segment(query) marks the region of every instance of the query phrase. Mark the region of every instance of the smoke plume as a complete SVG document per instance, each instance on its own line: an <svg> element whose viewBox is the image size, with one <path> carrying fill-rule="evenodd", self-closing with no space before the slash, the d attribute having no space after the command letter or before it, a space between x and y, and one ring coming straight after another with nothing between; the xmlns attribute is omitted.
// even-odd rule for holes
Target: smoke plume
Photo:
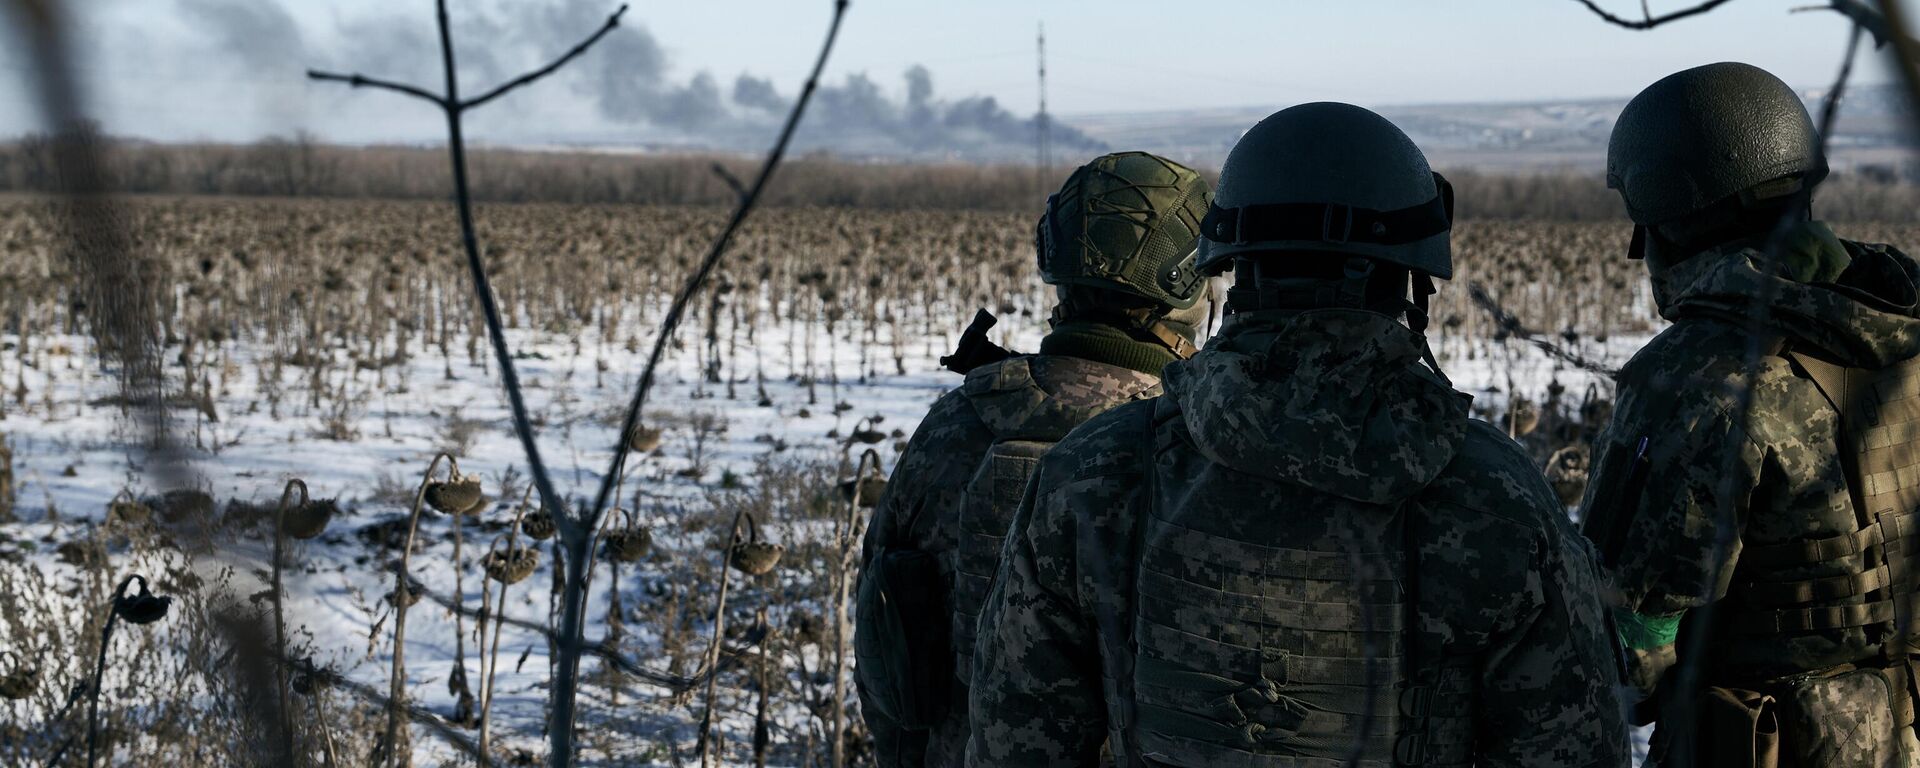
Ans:
<svg viewBox="0 0 1920 768"><path fill-rule="evenodd" d="M559 132L542 114L577 114L584 99L603 132L624 127L635 138L723 150L757 150L764 146L792 103L793 93L783 93L769 78L748 73L736 75L728 87L714 72L677 72L668 53L647 28L630 14L620 27L555 77L565 87L514 93L521 125ZM801 149L869 156L919 156L967 159L1019 159L1029 156L1039 126L1033 117L1017 115L990 97L943 98L936 94L932 72L916 64L900 75L899 88L892 91L862 71L822 84L796 143ZM389 10L337 20L337 36L301 29L283 0L175 0L208 44L227 53L235 68L253 72L295 71L304 66L357 71L433 86L439 85L437 46L431 14ZM610 8L603 0L571 0L553 5L518 2L465 3L453 14L463 90L473 92L564 52L603 23ZM1051 143L1067 151L1101 152L1105 146L1075 129L1052 122Z"/></svg>

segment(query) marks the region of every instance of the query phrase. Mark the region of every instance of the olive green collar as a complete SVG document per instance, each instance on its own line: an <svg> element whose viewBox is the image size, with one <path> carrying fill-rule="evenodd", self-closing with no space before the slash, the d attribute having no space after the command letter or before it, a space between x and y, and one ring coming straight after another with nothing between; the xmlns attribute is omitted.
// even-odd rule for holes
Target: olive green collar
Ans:
<svg viewBox="0 0 1920 768"><path fill-rule="evenodd" d="M1178 359L1170 350L1158 343L1137 339L1124 330L1105 324L1081 322L1069 322L1058 325L1041 341L1040 354L1069 356L1125 368L1158 376L1166 365Z"/></svg>

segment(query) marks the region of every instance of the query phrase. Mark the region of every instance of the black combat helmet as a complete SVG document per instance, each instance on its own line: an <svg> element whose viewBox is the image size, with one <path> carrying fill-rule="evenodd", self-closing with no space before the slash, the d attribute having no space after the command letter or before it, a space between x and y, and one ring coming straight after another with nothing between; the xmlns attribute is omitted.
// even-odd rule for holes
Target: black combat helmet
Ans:
<svg viewBox="0 0 1920 768"><path fill-rule="evenodd" d="M1452 213L1451 188L1431 170L1423 153L1399 128L1373 112L1350 104L1325 102L1298 105L1273 114L1250 129L1232 149L1221 173L1213 206L1204 223L1199 269L1213 275L1229 267L1235 254L1263 252L1329 252L1371 258L1441 278L1451 278L1450 228Z"/></svg>
<svg viewBox="0 0 1920 768"><path fill-rule="evenodd" d="M1124 152L1101 156L1076 170L1049 200L1047 210L1038 223L1036 242L1041 276L1050 285L1092 287L1140 297L1169 308L1192 308L1204 292L1204 279L1193 266L1201 218L1205 215L1211 198L1205 182L1195 171L1167 159L1145 152Z"/></svg>
<svg viewBox="0 0 1920 768"><path fill-rule="evenodd" d="M1641 226L1660 227L1721 211L1727 215L1712 218L1726 220L1759 201L1780 199L1819 182L1829 172L1817 131L1801 99L1778 77L1751 65L1727 62L1686 69L1653 83L1628 103L1613 129L1608 147L1607 184L1620 192L1632 221ZM1713 226L1713 222L1701 222L1685 229Z"/></svg>

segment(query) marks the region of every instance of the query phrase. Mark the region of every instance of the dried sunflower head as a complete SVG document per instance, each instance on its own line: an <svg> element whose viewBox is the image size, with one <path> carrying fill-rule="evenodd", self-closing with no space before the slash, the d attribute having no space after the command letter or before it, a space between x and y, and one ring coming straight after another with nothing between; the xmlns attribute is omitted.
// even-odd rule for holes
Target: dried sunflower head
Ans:
<svg viewBox="0 0 1920 768"><path fill-rule="evenodd" d="M323 533L333 517L339 510L335 499L318 499L301 503L288 510L283 517L283 532L290 537L302 540L312 539Z"/></svg>
<svg viewBox="0 0 1920 768"><path fill-rule="evenodd" d="M404 590L397 589L388 591L383 599L390 605L400 606L403 599L405 606L410 607L418 603L425 590L423 585L416 581L409 579L406 584Z"/></svg>
<svg viewBox="0 0 1920 768"><path fill-rule="evenodd" d="M167 616L172 597L152 595L144 578L135 577L139 584L139 591L131 596L122 594L115 598L113 610L122 620L139 625L151 624Z"/></svg>
<svg viewBox="0 0 1920 768"><path fill-rule="evenodd" d="M1546 478L1564 505L1571 506L1579 504L1583 498L1589 477L1589 454L1584 446L1575 444L1562 447L1549 458L1545 471Z"/></svg>
<svg viewBox="0 0 1920 768"><path fill-rule="evenodd" d="M14 660L14 665L3 674L0 674L0 699L13 700L22 700L32 695L37 688L39 679L39 669L35 667L19 665L18 660L12 653L5 654Z"/></svg>
<svg viewBox="0 0 1920 768"><path fill-rule="evenodd" d="M543 507L524 517L521 524L521 532L533 540L544 541L553 537L557 532L557 525L552 515Z"/></svg>
<svg viewBox="0 0 1920 768"><path fill-rule="evenodd" d="M842 497L850 502L855 500L855 491L858 491L858 501L860 508L875 508L887 487L887 478L875 471L856 481L851 480L840 482L839 487Z"/></svg>
<svg viewBox="0 0 1920 768"><path fill-rule="evenodd" d="M659 448L662 443L663 430L658 427L649 427L637 424L629 436L628 445L630 451L643 454L651 452Z"/></svg>
<svg viewBox="0 0 1920 768"><path fill-rule="evenodd" d="M431 481L426 485L424 495L428 504L437 511L447 514L463 514L480 502L483 494L480 479L477 475L468 475L464 476L456 474L447 481Z"/></svg>
<svg viewBox="0 0 1920 768"><path fill-rule="evenodd" d="M641 527L631 527L609 533L606 538L606 550L614 560L624 563L632 563L641 560L651 548L652 536L648 529Z"/></svg>
<svg viewBox="0 0 1920 768"><path fill-rule="evenodd" d="M516 547L509 549L497 549L488 553L483 559L483 567L489 579L509 585L516 584L531 576L539 565L539 553L530 547Z"/></svg>
<svg viewBox="0 0 1920 768"><path fill-rule="evenodd" d="M736 542L732 547L729 554L729 564L738 570L751 575L763 575L770 572L777 566L785 548L768 542L751 541L749 542Z"/></svg>

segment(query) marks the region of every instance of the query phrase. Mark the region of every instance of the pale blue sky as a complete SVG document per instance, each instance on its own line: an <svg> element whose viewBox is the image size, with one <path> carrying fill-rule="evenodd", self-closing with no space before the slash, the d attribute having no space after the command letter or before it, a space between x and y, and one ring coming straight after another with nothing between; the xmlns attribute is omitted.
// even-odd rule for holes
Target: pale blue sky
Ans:
<svg viewBox="0 0 1920 768"><path fill-rule="evenodd" d="M1711 13L1647 33L1606 26L1572 0L1194 0L1175 4L1137 0L855 0L826 79L838 84L850 73L866 73L893 100L906 97L902 72L916 63L928 67L938 100L988 94L1022 118L1035 109L1034 34L1042 22L1048 34L1050 107L1059 114L1274 105L1330 98L1374 106L1430 102L1548 100L1627 96L1658 77L1688 66L1731 58L1764 66L1798 87L1819 87L1831 79L1844 46L1846 23L1834 13L1787 13L1810 0L1737 0ZM406 51L406 40L429 41L433 22L430 0L84 0L84 42L95 103L113 131L157 138L242 140L298 128L353 141L414 141L435 137L439 124L431 112L389 97L306 83L304 67L353 68L352 46L389 51L370 73L428 80L436 62L434 50ZM676 3L635 2L619 35L643 28L665 56L659 87L675 87L708 72L726 96L740 74L768 78L783 96L795 92L830 13L830 0L700 0ZM475 134L496 140L631 132L652 136L659 126L613 120L592 107L582 70L475 118ZM526 30L515 19L532 13L584 35L615 0L454 0L455 17L493 19L461 36L467 46ZM30 129L21 63L4 56L18 42L0 39L0 135ZM501 45L494 69L504 72L536 62L552 44ZM224 6L251 8L236 28L220 30L206 22ZM1862 81L1886 81L1889 72L1877 61L1863 63ZM1605 0L1620 14L1637 13L1637 0ZM1684 4L1655 0L1655 12ZM258 47L245 54L236 39Z"/></svg>

